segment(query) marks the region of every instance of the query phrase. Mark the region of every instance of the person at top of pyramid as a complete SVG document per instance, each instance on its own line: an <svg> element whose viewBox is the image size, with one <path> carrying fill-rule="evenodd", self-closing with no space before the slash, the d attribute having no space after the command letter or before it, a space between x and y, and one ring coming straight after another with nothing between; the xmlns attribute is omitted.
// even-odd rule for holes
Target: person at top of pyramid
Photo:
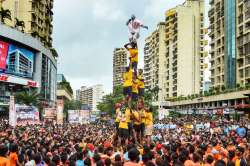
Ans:
<svg viewBox="0 0 250 166"><path fill-rule="evenodd" d="M127 21L126 25L128 26L129 32L129 41L132 42L137 42L138 38L139 40L140 34L140 29L141 27L147 29L148 29L148 26L143 25L143 23L139 20L137 19L135 15L132 15L130 19Z"/></svg>

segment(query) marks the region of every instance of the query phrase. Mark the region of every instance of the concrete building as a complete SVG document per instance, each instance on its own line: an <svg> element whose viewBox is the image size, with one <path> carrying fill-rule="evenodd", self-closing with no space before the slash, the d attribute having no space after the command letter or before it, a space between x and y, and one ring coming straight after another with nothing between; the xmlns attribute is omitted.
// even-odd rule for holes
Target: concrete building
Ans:
<svg viewBox="0 0 250 166"><path fill-rule="evenodd" d="M249 85L250 83L250 1L248 0L238 0L237 3L237 7L236 12L237 10L236 18L236 22L237 24L236 29L237 39L235 45L236 43L236 54L237 64L236 69L237 67L236 78L236 83L242 86L243 85Z"/></svg>
<svg viewBox="0 0 250 166"><path fill-rule="evenodd" d="M103 85L102 85L98 84L100 85L95 85L90 87L86 87L86 86L81 87L80 92L80 100L84 105L88 105L91 111L95 112L99 112L99 110L97 108L98 103L102 101L102 98L104 94L103 87Z"/></svg>
<svg viewBox="0 0 250 166"><path fill-rule="evenodd" d="M224 93L210 96L194 98L194 99L175 101L171 102L171 108L177 110L182 110L186 111L199 110L203 113L207 114L209 110L213 112L222 111L222 112L228 109L230 109L240 111L245 111L245 113L249 114L250 102L249 98L250 94L250 89L245 89L247 90L240 90L232 92Z"/></svg>
<svg viewBox="0 0 250 166"><path fill-rule="evenodd" d="M250 8L250 2L241 0L230 1L218 0L210 0L210 8L209 12L211 45L211 63L212 67L211 70L211 80L214 88L221 89L223 87L230 88L235 88L237 84L241 85L245 85L250 83L250 75L249 71L250 61L249 55L250 51L250 40L249 36L250 24Z"/></svg>
<svg viewBox="0 0 250 166"><path fill-rule="evenodd" d="M45 47L40 41L27 34L21 32L6 25L0 24L0 53L1 60L0 71L0 110L2 106L8 107L9 103L10 96L17 92L21 91L25 89L36 89L40 93L41 101L45 107L51 106L51 107L55 105L56 99L57 79L56 75L57 71L57 62L55 58L52 54L50 50Z"/></svg>
<svg viewBox="0 0 250 166"><path fill-rule="evenodd" d="M79 88L77 91L76 89L75 95L75 99L76 101L80 101L80 97L81 91Z"/></svg>
<svg viewBox="0 0 250 166"><path fill-rule="evenodd" d="M62 74L57 74L57 99L62 100L73 100L73 93L70 91L72 90L70 86L70 85L69 81L68 83L64 75ZM66 85L67 83L67 87Z"/></svg>
<svg viewBox="0 0 250 166"><path fill-rule="evenodd" d="M8 20L6 19L5 23L11 27L15 27L16 22L16 18L20 21L24 21L25 25L24 29L23 29L25 33L31 34L34 37L40 40L44 45L48 47L52 47L52 33L53 27L52 23L53 19L53 10L52 12L53 4L54 0L1 0L0 3L0 8L3 7L4 9L8 9L12 12L11 13L12 20Z"/></svg>
<svg viewBox="0 0 250 166"><path fill-rule="evenodd" d="M184 95L185 96L187 95L200 93L203 89L204 61L205 50L204 48L206 43L205 40L204 15L204 0L194 1L190 0L186 0L186 2L166 12L166 39L167 51L166 55L167 77L167 82L166 91L167 97L172 97Z"/></svg>
<svg viewBox="0 0 250 166"><path fill-rule="evenodd" d="M113 89L115 86L122 85L123 83L123 76L122 78L124 70L127 65L127 59L128 57L127 52L125 48L116 48L113 53Z"/></svg>
<svg viewBox="0 0 250 166"><path fill-rule="evenodd" d="M154 100L157 101L162 101L165 99L166 95L166 87L165 89L166 80L165 76L166 68L165 64L166 60L166 54L165 33L165 24L166 23L162 22L158 24L157 28L150 36L146 38L145 42L144 53L144 71L145 85L145 89L150 90L151 90L157 87L160 89L158 93L157 99Z"/></svg>

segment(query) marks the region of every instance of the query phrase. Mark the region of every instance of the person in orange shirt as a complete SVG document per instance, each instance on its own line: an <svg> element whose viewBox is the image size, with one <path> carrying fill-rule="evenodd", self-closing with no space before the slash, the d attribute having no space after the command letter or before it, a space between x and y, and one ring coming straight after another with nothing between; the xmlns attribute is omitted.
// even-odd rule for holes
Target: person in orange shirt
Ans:
<svg viewBox="0 0 250 166"><path fill-rule="evenodd" d="M10 160L7 158L8 154L9 150L8 152L8 147L4 146L5 145L0 145L0 166L10 166Z"/></svg>
<svg viewBox="0 0 250 166"><path fill-rule="evenodd" d="M18 154L18 145L14 143L10 145L10 153L9 157L10 161L10 166L22 165L19 163L17 152Z"/></svg>

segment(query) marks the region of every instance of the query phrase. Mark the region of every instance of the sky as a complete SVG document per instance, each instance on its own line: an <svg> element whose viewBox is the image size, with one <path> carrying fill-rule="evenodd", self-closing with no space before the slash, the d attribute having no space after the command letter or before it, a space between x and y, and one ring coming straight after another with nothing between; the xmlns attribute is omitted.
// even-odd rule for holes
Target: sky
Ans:
<svg viewBox="0 0 250 166"><path fill-rule="evenodd" d="M146 25L149 26L149 30L142 30L140 39L139 40L139 66L143 68L143 50L145 38L151 34L156 29L157 23L164 20L164 14L166 10L184 2L184 0L69 0L55 0L54 5L54 16L53 23L54 27L53 32L53 44L59 54L58 63L58 73L64 74L74 90L78 89L82 86L89 86L97 84L103 84L105 92L107 93L112 91L113 63L112 61L114 48L122 47L128 40L127 28L125 24L128 19L134 14Z"/></svg>

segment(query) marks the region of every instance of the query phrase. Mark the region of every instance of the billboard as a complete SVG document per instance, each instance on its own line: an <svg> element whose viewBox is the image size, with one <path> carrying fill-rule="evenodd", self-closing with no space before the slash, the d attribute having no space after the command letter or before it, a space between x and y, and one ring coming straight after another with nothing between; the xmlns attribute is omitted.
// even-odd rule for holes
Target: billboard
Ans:
<svg viewBox="0 0 250 166"><path fill-rule="evenodd" d="M45 119L55 119L56 115L56 109L54 108L45 108L44 111L45 115Z"/></svg>
<svg viewBox="0 0 250 166"><path fill-rule="evenodd" d="M15 127L16 125L16 115L15 104L15 100L14 96L10 96L9 109L9 125Z"/></svg>
<svg viewBox="0 0 250 166"><path fill-rule="evenodd" d="M31 78L33 77L34 63L34 54L33 52L26 49L7 42L0 41L0 73L10 74L11 75L23 77L27 78Z"/></svg>
<svg viewBox="0 0 250 166"><path fill-rule="evenodd" d="M63 115L64 105L64 101L62 100L57 100L57 124L63 124Z"/></svg>
<svg viewBox="0 0 250 166"><path fill-rule="evenodd" d="M78 123L85 124L90 122L90 111L88 110L68 110L68 122L71 123Z"/></svg>
<svg viewBox="0 0 250 166"><path fill-rule="evenodd" d="M68 110L68 122L71 123L79 123L79 110Z"/></svg>
<svg viewBox="0 0 250 166"><path fill-rule="evenodd" d="M16 114L16 125L21 126L21 125L34 124L38 124L40 123L39 118L39 112L37 108L33 106L29 106L16 104L15 106Z"/></svg>

